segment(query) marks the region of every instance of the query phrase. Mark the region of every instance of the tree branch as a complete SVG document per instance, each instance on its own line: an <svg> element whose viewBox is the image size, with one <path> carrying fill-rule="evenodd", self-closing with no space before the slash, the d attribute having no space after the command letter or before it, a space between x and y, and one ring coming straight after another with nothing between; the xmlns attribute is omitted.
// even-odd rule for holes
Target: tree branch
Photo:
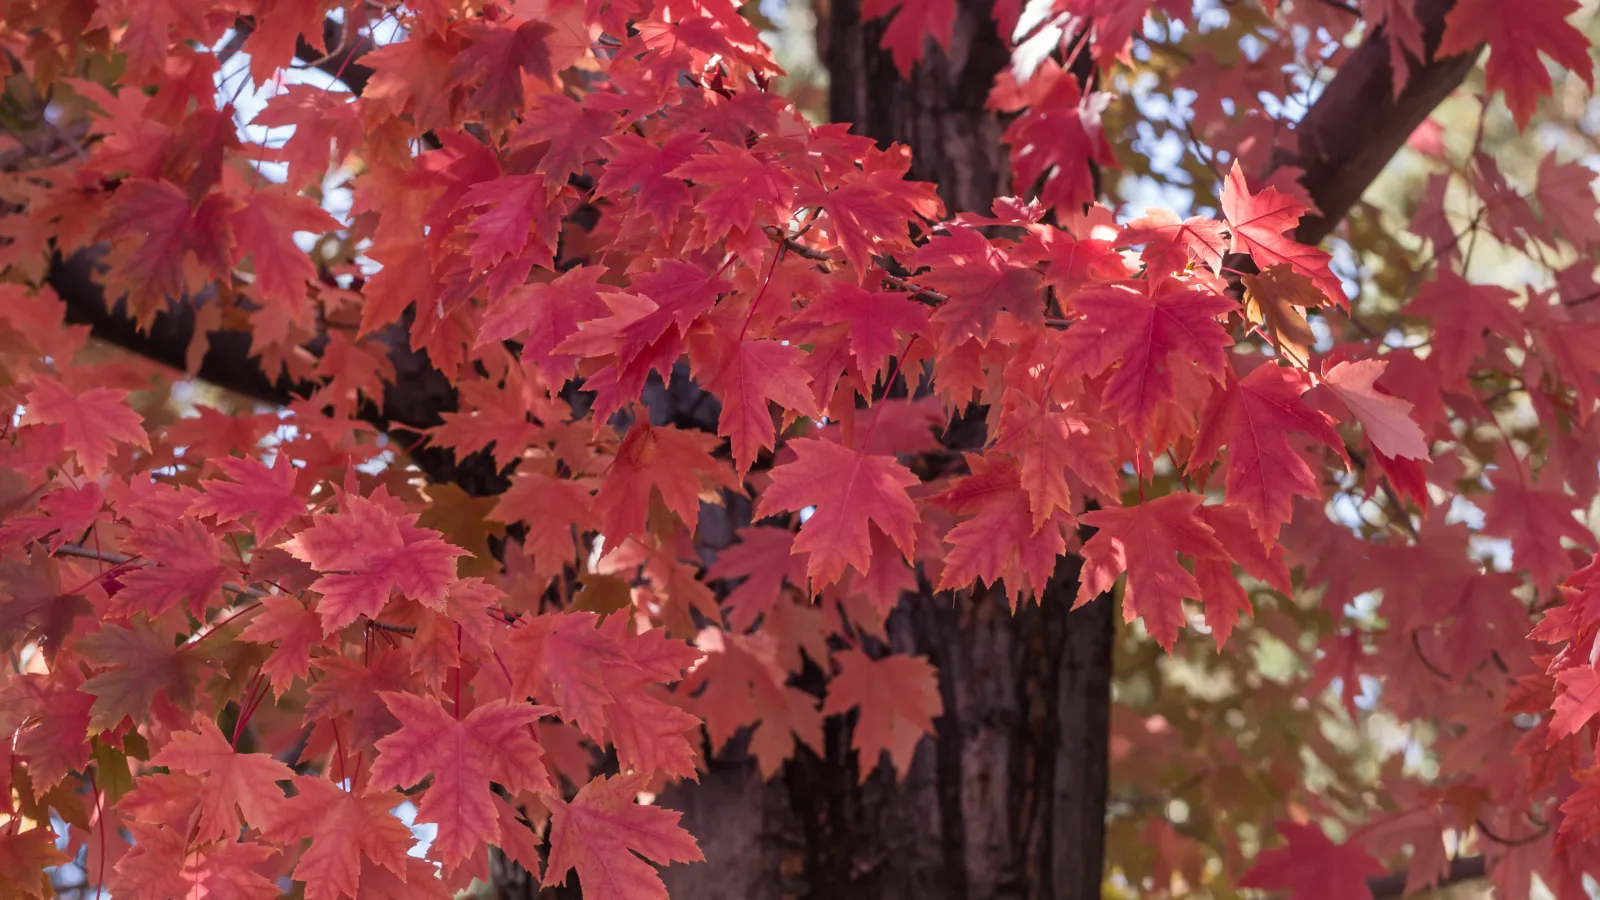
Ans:
<svg viewBox="0 0 1600 900"><path fill-rule="evenodd" d="M1426 61L1407 57L1410 73L1403 92L1395 96L1389 38L1381 28L1372 33L1342 66L1294 130L1298 138L1298 154L1281 148L1273 166L1297 165L1304 170L1301 180L1321 214L1306 215L1293 236L1302 243L1316 245L1336 227L1418 126L1457 88L1476 65L1482 47L1470 53L1439 60L1432 58L1443 32L1445 17L1455 0L1418 0L1416 14L1423 27Z"/></svg>

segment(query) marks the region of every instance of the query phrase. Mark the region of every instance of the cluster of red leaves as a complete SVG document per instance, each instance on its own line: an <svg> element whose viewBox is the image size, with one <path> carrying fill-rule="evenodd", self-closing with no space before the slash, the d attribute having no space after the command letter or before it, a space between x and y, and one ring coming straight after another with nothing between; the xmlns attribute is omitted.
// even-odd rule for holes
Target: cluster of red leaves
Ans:
<svg viewBox="0 0 1600 900"><path fill-rule="evenodd" d="M1056 63L996 84L1018 186L1039 185L1038 199L947 219L931 185L905 181L909 158L835 126L812 126L766 84L778 68L732 0L423 2L385 11L406 33L362 57L372 74L360 96L295 83L271 99L257 122L295 130L281 147L240 144L229 105L214 102L219 47L239 36L258 83L290 63L300 37L317 47L329 2L218 0L204 4L14 3L4 33L33 82L89 115L81 153L6 181L19 221L2 262L37 282L47 238L65 254L103 242L106 290L146 326L174 302L199 304L194 359L212 330L246 330L262 368L311 389L285 413L141 418L128 399L153 383L144 366L94 356L49 289L7 284L0 310L0 399L24 412L0 445L0 640L16 659L0 707L12 743L0 886L36 895L43 868L78 852L118 897L278 896L277 876L304 882L307 897L437 897L485 875L490 845L556 884L575 871L591 898L664 897L652 865L700 858L674 813L634 799L697 773L702 722L716 749L745 727L764 772L820 738L822 717L853 712L863 779L885 752L901 774L942 708L934 669L922 658L879 653L889 612L920 575L943 590L1002 585L1016 603L1039 592L1064 552L1084 555L1080 605L1124 580L1122 608L1167 649L1200 621L1221 647L1251 606L1242 576L1291 594L1291 561L1331 608L1419 570L1452 586L1428 607L1392 611L1395 629L1447 672L1467 672L1493 654L1516 668L1516 712L1556 714L1533 730L1534 783L1545 789L1594 755L1571 738L1600 708L1592 648L1599 615L1561 540L1593 546L1560 485L1593 487L1596 453L1581 429L1600 394L1599 323L1442 275L1406 311L1436 320L1432 353L1344 346L1313 360L1305 308L1348 309L1328 254L1288 238L1307 205L1232 168L1215 219L1156 213L1123 225L1093 200L1090 164L1111 164L1092 98ZM1553 676L1532 672L1515 576L1481 571L1462 528L1429 517L1412 541L1361 541L1314 509L1358 469L1365 485L1429 506L1431 442L1452 440L1444 398L1469 419L1474 371L1513 364L1571 446L1537 473L1510 455L1495 474L1485 533L1506 537L1535 587L1573 586L1539 637L1567 643ZM462 456L487 449L511 483L491 506L384 464L366 420L406 353L422 353L462 400L427 439ZM864 3L865 16L893 15L886 39L903 67L947 33L950 3ZM720 401L715 435L653 420L643 399L654 380L698 382ZM1524 118L1541 85L1528 81L1527 46L1494 32L1489 76ZM1097 0L1061 6L1096 17L1097 51L1109 64L1151 4ZM1552 201L1514 223L1534 240L1593 241L1592 212ZM1512 817L1531 776L1504 768L1470 807ZM938 433L976 401L990 437L966 455L946 451ZM717 555L702 533L734 499L753 500L753 523ZM336 165L349 177L351 214L338 221L303 191ZM1534 43L1574 68L1563 2L1545 2L1555 36ZM392 810L407 803L438 831L421 856ZM1476 42L1474 5L1509 15L1510 0L1477 0L1445 40ZM1588 829L1563 823L1560 866L1581 866ZM1325 655L1351 692L1362 669L1360 646ZM92 58L115 52L124 66L110 86L83 76ZM822 697L791 684L808 661L831 677ZM1223 258L1247 253L1262 271L1231 287ZM1145 497L1156 471L1180 474L1187 489ZM295 233L336 236L334 252L308 256ZM483 521L505 525L504 566L490 554ZM1265 856L1256 883L1275 886L1292 867ZM47 809L71 826L60 852ZM347 28L372 13L341 5Z"/></svg>

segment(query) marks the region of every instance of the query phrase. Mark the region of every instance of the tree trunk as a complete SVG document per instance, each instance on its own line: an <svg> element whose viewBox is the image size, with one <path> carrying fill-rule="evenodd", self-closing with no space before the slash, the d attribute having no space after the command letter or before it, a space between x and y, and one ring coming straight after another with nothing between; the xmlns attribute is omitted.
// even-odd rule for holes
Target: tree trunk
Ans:
<svg viewBox="0 0 1600 900"><path fill-rule="evenodd" d="M763 783L753 763L733 748L714 761L699 783L675 786L660 801L684 812L684 824L700 841L707 863L669 868L663 873L672 896L725 900L872 898L876 900L985 900L989 898L1092 898L1100 896L1107 782L1113 606L1106 596L1074 612L1079 559L1063 558L1039 600L1013 615L1000 591L907 594L889 621L890 650L927 655L938 669L944 709L935 738L923 742L904 781L879 767L863 782L853 753L848 718L828 722L822 757L802 748L773 783ZM831 116L882 142L907 143L913 150L912 178L935 182L949 209L986 211L1009 182L1000 122L984 108L990 84L1008 59L985 2L961 1L949 54L934 50L905 80L879 46L882 24L860 25L857 2L836 0L818 36L831 74ZM953 429L968 448L982 444L981 417L963 417L979 426Z"/></svg>

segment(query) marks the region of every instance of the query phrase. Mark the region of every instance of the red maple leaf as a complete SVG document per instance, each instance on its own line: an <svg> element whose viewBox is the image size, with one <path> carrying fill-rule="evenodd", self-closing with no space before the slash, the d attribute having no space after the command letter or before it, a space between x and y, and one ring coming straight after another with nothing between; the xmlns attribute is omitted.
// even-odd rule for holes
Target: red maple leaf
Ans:
<svg viewBox="0 0 1600 900"><path fill-rule="evenodd" d="M1039 200L1063 213L1074 213L1096 200L1094 169L1113 169L1117 163L1103 132L1101 116L1113 96L1101 91L1085 96L1079 86L1077 76L1049 58L1024 82L1019 84L1014 70L1006 69L997 79L988 101L989 107L1004 112L1021 112L1008 125L1001 140L1009 146L1012 171L1019 192L1039 186Z"/></svg>
<svg viewBox="0 0 1600 900"><path fill-rule="evenodd" d="M1522 316L1511 303L1516 294L1500 286L1471 284L1450 270L1441 270L1436 278L1424 286L1400 311L1406 315L1423 316L1433 320L1432 341L1427 361L1446 387L1466 387L1472 366L1486 351L1485 334L1521 347L1525 328Z"/></svg>
<svg viewBox="0 0 1600 900"><path fill-rule="evenodd" d="M667 638L662 630L629 636L625 616L609 616L597 626L594 613L572 613L558 616L541 616L512 632L507 662L513 678L513 693L556 706L562 718L576 725L596 741L612 741L626 764L646 760L671 760L670 768L686 776L694 772L685 733L696 720L647 690L650 686L676 682L701 654L691 646ZM652 720L666 725L658 729L648 725Z"/></svg>
<svg viewBox="0 0 1600 900"><path fill-rule="evenodd" d="M182 519L179 528L158 525L132 532L126 546L154 565L138 567L119 576L122 588L112 599L107 612L123 617L141 611L155 620L187 598L189 612L198 619L204 619L206 608L220 604L222 585L237 573L221 562L222 546L216 538L198 519Z"/></svg>
<svg viewBox="0 0 1600 900"><path fill-rule="evenodd" d="M968 337L976 337L981 344L987 344L1001 310L1007 311L1025 324L1036 324L1042 319L1044 300L1041 277L1035 269L1012 262L1006 253L973 228L950 226L947 234L934 236L908 262L915 267L929 266L931 270L917 277L919 282L950 296L932 314L931 321L941 327L941 345L957 346Z"/></svg>
<svg viewBox="0 0 1600 900"><path fill-rule="evenodd" d="M930 37L944 50L949 51L957 12L954 0L864 0L859 12L862 22L892 15L881 42L882 47L889 50L895 65L902 77L909 78L912 68L922 58L925 40Z"/></svg>
<svg viewBox="0 0 1600 900"><path fill-rule="evenodd" d="M666 900L668 895L654 868L640 856L660 863L700 861L704 859L693 838L678 825L681 814L658 807L639 805L634 798L649 785L649 773L635 773L609 777L601 776L587 783L569 803L553 797L549 802L551 817L550 853L543 884L547 887L566 883L567 873L575 869L585 894L619 900Z"/></svg>
<svg viewBox="0 0 1600 900"><path fill-rule="evenodd" d="M1236 304L1225 296L1189 289L1169 279L1153 279L1091 288L1077 294L1070 303L1082 320L1062 336L1054 377L1072 379L1116 369L1103 388L1102 403L1116 411L1119 419L1141 437L1149 433L1161 410L1185 395L1182 383L1222 382L1228 361L1224 350L1234 342L1216 318L1236 308Z"/></svg>
<svg viewBox="0 0 1600 900"><path fill-rule="evenodd" d="M940 592L979 581L992 586L1003 579L1014 608L1020 598L1043 588L1053 571L1057 557L1066 550L1065 531L1074 521L1070 513L1059 509L1037 524L1031 512L1031 496L1022 483L1022 466L1015 458L1001 454L966 454L971 475L957 481L929 502L966 517L943 537L952 548L945 557L937 588Z"/></svg>
<svg viewBox="0 0 1600 900"><path fill-rule="evenodd" d="M1553 702L1554 715L1550 721L1548 744L1553 745L1562 738L1576 733L1592 718L1600 713L1600 674L1593 666L1580 664L1563 670L1556 675L1560 688Z"/></svg>
<svg viewBox="0 0 1600 900"><path fill-rule="evenodd" d="M1316 474L1288 438L1289 432L1300 432L1321 441L1347 461L1343 442L1331 426L1332 418L1307 406L1301 398L1309 386L1302 371L1266 362L1215 395L1204 414L1188 466L1191 472L1213 461L1224 445L1229 449L1226 479L1227 503L1245 508L1263 540L1275 540L1282 525L1291 518L1293 496L1321 497L1321 490Z"/></svg>
<svg viewBox="0 0 1600 900"><path fill-rule="evenodd" d="M1289 891L1291 900L1356 900L1373 896L1366 882L1366 878L1385 874L1386 870L1360 843L1334 844L1318 825L1279 821L1276 828L1288 841L1288 847L1260 852L1253 867L1239 881L1241 887Z"/></svg>
<svg viewBox="0 0 1600 900"><path fill-rule="evenodd" d="M500 24L482 21L469 21L460 29L471 41L456 53L446 83L452 85L478 81L468 102L470 108L486 113L491 119L502 121L524 105L524 90L522 76L524 72L554 87L555 79L549 41L555 30L550 23L534 19L517 24Z"/></svg>
<svg viewBox="0 0 1600 900"><path fill-rule="evenodd" d="M260 186L246 196L243 205L231 213L229 220L236 239L234 262L241 267L247 258L252 261L253 283L251 293L258 302L284 305L292 321L303 322L307 311L307 282L316 277L316 270L307 254L293 241L293 233L301 231L319 235L338 229L340 224L314 201L280 186Z"/></svg>
<svg viewBox="0 0 1600 900"><path fill-rule="evenodd" d="M860 370L871 380L876 380L887 366L890 357L902 349L910 336L921 333L926 327L928 320L927 308L907 298L904 293L868 291L847 282L830 282L822 294L815 299L793 321L797 324L812 324L824 326L844 326L845 343Z"/></svg>
<svg viewBox="0 0 1600 900"><path fill-rule="evenodd" d="M1444 34L1435 53L1441 58L1473 51L1486 42L1491 50L1485 69L1487 90L1503 93L1520 129L1526 129L1541 97L1549 95L1553 87L1550 75L1540 56L1541 52L1562 68L1577 74L1592 89L1594 85L1589 39L1566 19L1580 8L1576 0L1465 0L1452 6L1446 18Z"/></svg>
<svg viewBox="0 0 1600 900"><path fill-rule="evenodd" d="M276 783L294 779L293 771L266 753L238 753L211 720L202 718L195 721L196 731L175 733L170 742L151 758L151 764L200 777L199 805L192 826L194 838L202 842L237 837L241 814L244 822L255 824L276 821L283 813L287 801L284 791Z"/></svg>
<svg viewBox="0 0 1600 900"><path fill-rule="evenodd" d="M1120 573L1129 573L1122 600L1125 622L1142 616L1147 632L1169 651L1184 620L1181 601L1186 598L1201 599L1200 585L1177 559L1181 552L1199 559L1229 559L1211 528L1196 515L1203 498L1193 493L1177 492L1127 508L1091 511L1079 516L1080 523L1100 529L1083 547L1084 566L1074 607L1084 605L1112 587Z"/></svg>
<svg viewBox="0 0 1600 900"><path fill-rule="evenodd" d="M44 899L57 896L48 868L70 862L71 858L56 847L58 837L50 828L34 827L0 832L0 889L12 896Z"/></svg>
<svg viewBox="0 0 1600 900"><path fill-rule="evenodd" d="M300 776L292 780L298 794L288 800L279 819L262 825L268 839L288 843L310 838L310 845L301 854L291 877L306 884L306 900L335 900L342 896L356 897L361 881L363 857L403 879L408 875L408 851L414 839L408 826L390 812L401 800L390 791L360 794L345 790L322 777Z"/></svg>
<svg viewBox="0 0 1600 900"><path fill-rule="evenodd" d="M841 669L829 683L822 714L837 715L859 708L851 743L858 753L859 781L865 782L885 752L902 779L908 774L916 745L924 736L934 733L933 720L944 712L935 668L923 657L895 654L875 659L857 650L841 650L832 654Z"/></svg>
<svg viewBox="0 0 1600 900"><path fill-rule="evenodd" d="M754 516L757 520L785 511L815 510L801 527L793 549L809 554L807 570L813 592L841 580L848 566L867 575L872 561L870 527L877 526L910 560L915 543L918 513L906 490L920 481L893 457L861 453L832 442L807 438L788 441L787 447L796 452L796 460L772 469L772 484L762 493Z"/></svg>
<svg viewBox="0 0 1600 900"><path fill-rule="evenodd" d="M78 646L89 660L109 668L85 682L80 689L96 698L91 713L91 726L112 729L126 716L138 721L148 716L153 701L159 693L181 709L191 707L199 677L215 670L215 665L190 645L174 647L170 636L136 620L132 629L103 624L100 631L79 641Z"/></svg>
<svg viewBox="0 0 1600 900"><path fill-rule="evenodd" d="M717 332L711 338L711 349L701 356L715 361L696 375L722 401L717 434L729 438L737 472L743 475L753 466L760 451L772 449L776 436L770 404L775 401L783 410L809 417L821 415L810 387L810 378L799 365L804 355L798 347L774 340L750 340Z"/></svg>
<svg viewBox="0 0 1600 900"><path fill-rule="evenodd" d="M1214 272L1218 271L1228 247L1227 225L1219 221L1202 217L1179 218L1169 210L1154 209L1141 218L1128 223L1117 237L1117 245L1143 245L1141 259L1145 266L1147 278L1184 272L1192 261Z"/></svg>
<svg viewBox="0 0 1600 900"><path fill-rule="evenodd" d="M311 650L323 644L324 637L319 616L296 598L278 595L269 595L261 599L263 611L252 619L240 635L241 640L264 644L276 644L270 656L261 663L261 671L280 696L289 690L295 678L305 678L309 675Z"/></svg>
<svg viewBox="0 0 1600 900"><path fill-rule="evenodd" d="M578 332L580 322L600 318L608 309L600 297L607 290L598 283L608 270L600 266L581 266L568 270L551 282L526 284L513 289L484 317L474 347L521 337L523 357L551 386L558 386L576 373L575 357L555 350L567 338Z"/></svg>
<svg viewBox="0 0 1600 900"><path fill-rule="evenodd" d="M553 791L530 726L547 713L546 708L495 700L478 707L461 719L451 715L437 701L406 693L386 691L379 695L402 727L377 742L378 757L371 770L368 794L417 785L431 774L433 779L418 807L418 819L439 824L439 832L431 847L432 857L449 868L472 855L478 845L497 843L500 837L499 817L492 802L491 781L513 790Z"/></svg>
<svg viewBox="0 0 1600 900"><path fill-rule="evenodd" d="M36 376L24 403L28 420L40 423L58 425L62 428L62 446L74 453L80 465L90 477L100 476L119 443L127 443L146 450L150 449L147 434L142 426L143 418L127 405L128 392L109 388L96 388L74 393L58 380Z"/></svg>
<svg viewBox="0 0 1600 900"><path fill-rule="evenodd" d="M442 540L437 531L415 527L416 514L398 515L387 505L388 495L381 489L371 499L349 494L341 496L342 512L318 517L317 523L279 546L323 575L310 587L321 595L316 607L328 635L363 616L376 616L394 590L436 609L443 609L446 589L456 579L456 559L469 553Z"/></svg>
<svg viewBox="0 0 1600 900"><path fill-rule="evenodd" d="M188 514L197 517L215 516L218 525L237 520L251 521L258 545L298 516L307 515L307 501L296 493L297 470L286 453L279 453L271 469L256 459L227 457L215 459L215 464L231 481L209 479L199 482L204 493L190 505Z"/></svg>
<svg viewBox="0 0 1600 900"><path fill-rule="evenodd" d="M1409 416L1413 404L1378 390L1375 385L1389 364L1385 361L1372 359L1341 362L1324 374L1322 381L1362 425L1368 438L1381 454L1390 458L1427 460L1430 456L1428 443L1421 429Z"/></svg>
<svg viewBox="0 0 1600 900"><path fill-rule="evenodd" d="M133 846L116 865L116 875L109 880L108 888L117 896L143 900L170 900L177 897L228 897L243 900L274 900L283 894L280 887L256 870L280 851L259 842L230 840L197 844L188 840L182 829L129 823Z"/></svg>
<svg viewBox="0 0 1600 900"><path fill-rule="evenodd" d="M668 427L653 427L641 420L628 431L595 496L594 511L601 517L603 533L609 543L620 544L627 536L643 533L652 498L658 498L665 508L675 514L693 530L698 524L701 493L712 486L737 487L732 474L725 464L709 457L717 442L711 435Z"/></svg>
<svg viewBox="0 0 1600 900"><path fill-rule="evenodd" d="M1528 571L1540 591L1548 591L1571 574L1574 568L1572 555L1562 544L1563 537L1580 547L1594 548L1594 534L1572 514L1587 505L1583 499L1533 477L1524 460L1513 460L1510 472L1502 468L1489 478L1494 489L1482 502L1485 508L1483 533L1509 539L1512 544L1514 566Z"/></svg>
<svg viewBox="0 0 1600 900"><path fill-rule="evenodd" d="M1226 179L1221 201L1223 211L1232 233L1229 252L1249 254L1260 269L1264 270L1278 264L1288 264L1294 271L1311 279L1328 298L1339 307L1346 309L1348 302L1340 280L1331 272L1329 254L1297 242L1286 234L1296 227L1308 207L1271 186L1256 194L1251 194L1240 163L1236 160Z"/></svg>

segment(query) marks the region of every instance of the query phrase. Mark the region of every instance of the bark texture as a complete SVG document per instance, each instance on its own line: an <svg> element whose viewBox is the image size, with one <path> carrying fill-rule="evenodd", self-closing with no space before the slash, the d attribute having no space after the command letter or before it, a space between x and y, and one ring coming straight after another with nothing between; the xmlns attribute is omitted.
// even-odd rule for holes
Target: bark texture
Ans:
<svg viewBox="0 0 1600 900"><path fill-rule="evenodd" d="M877 767L863 782L858 766L878 763L854 758L849 719L829 721L822 756L802 749L781 775L782 793L761 784L753 762L726 752L699 785L671 790L663 802L686 811L684 823L703 845L708 865L669 869L665 874L673 896L719 898L854 898L968 900L1098 897L1101 890L1114 609L1108 597L1069 613L1077 591L1078 558L1066 557L1038 600L1013 615L1004 596L993 591L907 594L889 622L889 650L925 655L937 666L944 709L934 739L923 743L905 780ZM988 211L994 198L1007 192L1008 166L1000 121L984 107L989 88L1009 59L984 0L960 0L950 51L933 50L904 80L880 46L882 24L861 24L858 2L835 2L818 36L830 70L831 117L884 144L899 142L913 149L912 178L933 181L950 211ZM970 450L983 444L980 415L951 430L951 443ZM703 805L707 793L723 801Z"/></svg>

